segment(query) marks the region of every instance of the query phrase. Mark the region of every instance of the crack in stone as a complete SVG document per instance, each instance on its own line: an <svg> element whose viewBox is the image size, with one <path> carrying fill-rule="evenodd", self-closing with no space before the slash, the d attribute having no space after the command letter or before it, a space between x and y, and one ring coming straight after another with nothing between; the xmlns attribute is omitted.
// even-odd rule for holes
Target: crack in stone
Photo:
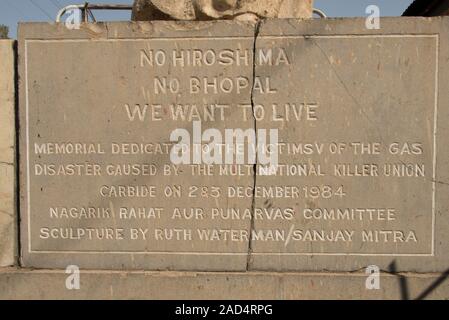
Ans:
<svg viewBox="0 0 449 320"><path fill-rule="evenodd" d="M0 210L0 215L4 215L9 217L12 218L13 218L13 213L5 211L6 210Z"/></svg>
<svg viewBox="0 0 449 320"><path fill-rule="evenodd" d="M438 180L432 180L434 179L430 180L430 182L434 182L438 184L447 185L449 185L449 182L442 181Z"/></svg>
<svg viewBox="0 0 449 320"><path fill-rule="evenodd" d="M257 175L257 169L258 155L256 151L255 159L255 163L253 166L253 187L251 209L251 217L249 234L248 245L247 260L246 271L249 271L251 266L252 252L253 251L252 244L252 232L254 229L254 225L255 221L254 217L255 209L255 195ZM260 29L261 21L257 21L255 27L253 46L252 85L250 98L251 102L252 112L254 120L254 132L256 132L255 137L255 147L257 148L258 141L257 134L257 119L256 121L254 106L255 106L254 99L254 89L256 74L256 54L257 38L259 34Z"/></svg>
<svg viewBox="0 0 449 320"><path fill-rule="evenodd" d="M107 22L105 22L104 27L105 25L106 33L106 39L109 39L110 37L109 26Z"/></svg>

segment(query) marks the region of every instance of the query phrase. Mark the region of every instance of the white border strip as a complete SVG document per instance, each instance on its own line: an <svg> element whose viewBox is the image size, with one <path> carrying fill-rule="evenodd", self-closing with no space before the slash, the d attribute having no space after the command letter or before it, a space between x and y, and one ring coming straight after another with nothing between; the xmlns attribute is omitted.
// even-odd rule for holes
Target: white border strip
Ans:
<svg viewBox="0 0 449 320"><path fill-rule="evenodd" d="M437 161L437 131L438 117L437 117L439 97L438 90L439 92L439 61L440 39L438 34L436 40L436 61L435 65L436 69L435 74L435 95L434 99L435 103L434 108L434 126L433 149L433 176L432 187L433 191L432 196L432 236L431 253L433 257L435 254L435 231L436 199L436 183L437 179L436 175Z"/></svg>

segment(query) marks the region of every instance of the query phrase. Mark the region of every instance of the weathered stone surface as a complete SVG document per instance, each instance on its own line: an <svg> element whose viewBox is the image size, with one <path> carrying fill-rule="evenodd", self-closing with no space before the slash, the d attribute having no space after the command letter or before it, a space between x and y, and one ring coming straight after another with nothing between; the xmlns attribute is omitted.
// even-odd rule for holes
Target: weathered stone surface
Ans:
<svg viewBox="0 0 449 320"><path fill-rule="evenodd" d="M294 20L268 20L257 25L223 21L202 23L190 22L85 24L77 31L66 30L63 25L22 24L19 31L21 87L21 188L23 263L30 267L63 267L73 263L85 268L115 268L195 270L355 271L372 264L389 271L443 272L448 266L449 222L448 213L449 150L446 146L448 111L444 103L449 100L446 77L449 58L447 38L449 20L444 18L426 19L389 19L381 19L382 30L366 30L364 19ZM229 105L222 119L206 120L204 110L199 112L203 128L230 129L277 129L283 151L279 155L279 167L299 165L298 173L272 175L254 174L251 165L230 165L236 174L211 172L207 173L207 166L181 166L180 175L158 175L111 176L105 171L110 164L155 164L157 168L172 167L167 154L111 154L112 143L168 143L173 128L184 128L193 133L193 119L177 122L170 118L170 104L201 105L206 104ZM75 176L40 172L44 165L83 164L87 163L100 165L102 174ZM103 196L104 186L136 186L154 185L158 191L155 197ZM42 147L54 147L65 143L100 144L105 154L48 154ZM97 219L64 217L62 208L106 208L111 217ZM120 217L121 208L164 208L162 218L124 219ZM101 230L123 228L124 240L87 240L88 229ZM154 77L179 80L180 92L173 86L175 93L155 94ZM204 219L173 219L174 208L205 210ZM176 240L158 240L156 229L191 232L193 236ZM145 121L130 121L127 106L147 105L148 112ZM194 196L164 197L166 187L176 185ZM214 89L214 77L245 84L239 92L227 82L225 87ZM60 228L84 233L82 239L60 239ZM148 230L149 238L132 240L131 228ZM198 230L215 230L220 236L203 240ZM157 60L158 49L169 53L167 61ZM180 55L189 56L191 60L180 68ZM386 174L388 167L399 169L393 177ZM200 95L191 81L203 83ZM211 58L218 52L226 52L218 61ZM334 210L337 216L324 215L324 209ZM192 175L191 168L202 169L200 175ZM353 151L360 144L364 144L363 153ZM230 53L234 57L241 57L228 64Z"/></svg>
<svg viewBox="0 0 449 320"><path fill-rule="evenodd" d="M9 266L14 265L16 257L17 245L16 222L15 193L16 188L15 159L15 66L14 40L0 40L0 145L0 266Z"/></svg>
<svg viewBox="0 0 449 320"><path fill-rule="evenodd" d="M135 21L170 20L194 20L227 19L242 19L251 20L250 14L255 17L276 18L312 18L313 0L210 0L137 0L134 2L133 19Z"/></svg>
<svg viewBox="0 0 449 320"><path fill-rule="evenodd" d="M401 271L442 271L448 267L449 259L445 253L449 243L445 232L446 196L446 146L442 141L446 127L444 120L448 115L443 101L447 98L444 77L446 65L447 44L443 39L448 31L446 19L424 20L393 19L382 21L381 35L363 28L363 19L310 23L269 21L261 25L256 48L284 48L289 61L278 66L256 66L256 75L271 78L277 92L268 95L255 93L254 100L264 106L265 116L257 125L261 128L277 128L282 146L278 171L273 175L257 175L257 185L260 189L277 187L285 193L280 197L256 197L256 212L271 207L284 213L278 220L255 220L254 228L263 235L274 233L275 241L253 241L250 267L259 270L356 270L371 263L387 270L395 259ZM285 213L289 211L294 212L292 218Z"/></svg>
<svg viewBox="0 0 449 320"><path fill-rule="evenodd" d="M188 0L174 1L176 0L163 1L159 1L135 0L132 15L132 20L137 21L169 20L195 20L196 17L194 8L192 3Z"/></svg>
<svg viewBox="0 0 449 320"><path fill-rule="evenodd" d="M47 26L46 30L36 32L36 25L22 24L20 30L20 69L23 75L21 84L24 109L21 115L22 133L22 152L30 157L22 157L22 213L29 213L23 220L24 266L64 267L70 264L106 269L246 270L248 243L239 232L249 232L251 219L220 219L214 213L221 209L247 210L249 218L252 198L230 198L224 193L227 187L238 183L251 189L253 183L252 166L243 176L219 175L220 165L209 166L188 164L176 165L170 162L171 132L180 128L192 133L195 120L199 120L200 133L210 127L221 132L230 128L251 128L254 121L242 121L237 103L251 105L252 59L254 24L218 23L174 23L146 24L123 40L109 39L91 41L91 36L74 40L69 32L62 40L52 41L53 36L60 37L64 27ZM192 65L192 53L211 50L240 52L239 68L216 68L205 65ZM193 81L205 90L204 79L239 80L224 85L234 87L231 95L209 88L211 94L189 91L189 84ZM225 242L208 236L217 229L238 230L238 240L233 240L229 233ZM111 24L108 32L126 32L136 24ZM135 112L140 107L147 108L146 117L139 118ZM72 175L69 165L80 165L83 170ZM172 52L178 54L182 51L185 61L173 60ZM159 81L170 83L171 87L164 93ZM148 39L141 39L146 27L152 30ZM220 40L209 44L211 33ZM85 72L92 67L94 62L95 72ZM76 37L83 34L83 30L75 33Z"/></svg>
<svg viewBox="0 0 449 320"><path fill-rule="evenodd" d="M282 273L260 272L233 273L155 272L124 272L80 271L80 290L66 290L67 275L62 271L46 270L8 269L0 271L0 299L127 299L157 300L161 299L212 300L275 300L282 299L291 300L300 299L323 300L332 299L369 300L392 299L396 300L407 299L449 299L449 284L444 275L434 274L404 274L398 275L380 274L380 289L368 290L365 285L367 277L364 273Z"/></svg>

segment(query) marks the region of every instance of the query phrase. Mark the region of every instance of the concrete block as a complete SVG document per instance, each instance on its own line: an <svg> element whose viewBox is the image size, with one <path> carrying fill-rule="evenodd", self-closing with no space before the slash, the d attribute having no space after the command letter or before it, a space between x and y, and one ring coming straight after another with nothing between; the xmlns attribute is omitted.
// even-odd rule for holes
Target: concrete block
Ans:
<svg viewBox="0 0 449 320"><path fill-rule="evenodd" d="M16 193L15 152L15 131L16 133L15 121L15 41L11 40L0 40L0 141L0 266L9 266L14 265L17 255L17 244Z"/></svg>

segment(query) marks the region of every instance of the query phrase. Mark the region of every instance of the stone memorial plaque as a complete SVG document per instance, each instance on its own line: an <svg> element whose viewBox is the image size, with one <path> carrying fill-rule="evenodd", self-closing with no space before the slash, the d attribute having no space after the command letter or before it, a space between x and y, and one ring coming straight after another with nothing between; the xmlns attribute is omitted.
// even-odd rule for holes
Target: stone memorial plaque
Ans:
<svg viewBox="0 0 449 320"><path fill-rule="evenodd" d="M253 186L253 167L236 177L234 164L220 166L203 164L195 159L192 151L186 160L191 164L174 164L169 157L175 142L171 142L172 131L183 129L188 137L185 142L195 142L195 133L213 128L220 131L236 128L252 128L253 121L242 121L237 108L237 104L250 105L253 68L253 26L230 24L211 25L205 24L197 31L176 33L175 25L166 27L160 36L116 39L26 39L24 45L26 105L24 122L28 157L23 159L27 167L27 204L29 212L26 222L29 226L25 245L30 255L25 260L47 265L73 263L93 267L109 268L190 269L220 269L239 270L246 269L248 246L245 236L250 228L252 198L226 198L227 188L237 183L249 188ZM220 218L229 209L239 211L245 219L237 220ZM226 34L213 39L207 34L223 27ZM186 26L189 31L197 24Z"/></svg>
<svg viewBox="0 0 449 320"><path fill-rule="evenodd" d="M69 30L63 25L21 24L19 34L20 104L20 190L22 257L24 267L65 267L71 263L84 268L116 269L203 270L350 271L373 265L405 271L441 271L447 269L449 165L449 149L446 141L449 93L446 74L449 57L447 42L448 19L383 19L380 30L367 30L362 18L330 21L268 20L255 25L235 22L198 22L116 23L83 25L79 30Z"/></svg>

